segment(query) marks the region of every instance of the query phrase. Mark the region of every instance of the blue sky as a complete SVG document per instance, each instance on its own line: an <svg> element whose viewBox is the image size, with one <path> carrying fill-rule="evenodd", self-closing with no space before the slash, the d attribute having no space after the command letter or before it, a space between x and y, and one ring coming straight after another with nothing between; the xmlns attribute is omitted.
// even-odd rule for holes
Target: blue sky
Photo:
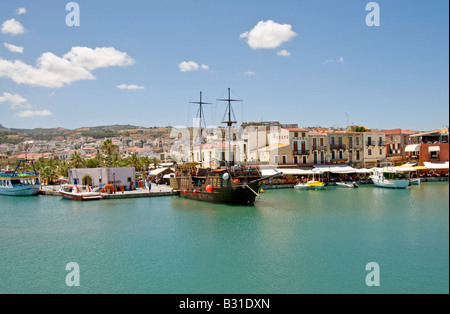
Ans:
<svg viewBox="0 0 450 314"><path fill-rule="evenodd" d="M57 0L21 1L1 0L0 7L0 124L12 128L59 127L72 128L113 124L132 124L146 127L190 124L197 109L188 102L197 98L200 91L215 105L205 108L208 125L219 125L225 109L216 99L224 96L228 88L245 101L234 108L239 121L277 121L308 126L345 127L348 123L383 129L396 128L427 130L449 125L449 3L445 1L405 0L377 2L380 8L380 27L366 26L366 6L370 1L352 0L340 1L260 0L234 1L199 0L145 1L76 1L80 8L80 27L66 26L66 4L70 2Z"/></svg>

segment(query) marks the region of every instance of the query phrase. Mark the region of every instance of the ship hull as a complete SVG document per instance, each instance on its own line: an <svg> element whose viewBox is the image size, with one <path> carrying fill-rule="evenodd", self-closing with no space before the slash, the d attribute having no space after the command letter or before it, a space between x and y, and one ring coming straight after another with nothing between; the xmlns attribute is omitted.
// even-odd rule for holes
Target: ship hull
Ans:
<svg viewBox="0 0 450 314"><path fill-rule="evenodd" d="M35 196L39 194L40 190L40 185L25 185L27 186L0 187L0 195L17 196Z"/></svg>
<svg viewBox="0 0 450 314"><path fill-rule="evenodd" d="M233 205L254 205L256 200L257 196L253 191L259 191L260 185L258 184L254 184L247 186L236 187L230 188L224 188L219 191L214 191L210 192L204 191L200 191L195 193L192 191L180 191L179 193L180 197L193 200L206 202L213 203L219 203Z"/></svg>

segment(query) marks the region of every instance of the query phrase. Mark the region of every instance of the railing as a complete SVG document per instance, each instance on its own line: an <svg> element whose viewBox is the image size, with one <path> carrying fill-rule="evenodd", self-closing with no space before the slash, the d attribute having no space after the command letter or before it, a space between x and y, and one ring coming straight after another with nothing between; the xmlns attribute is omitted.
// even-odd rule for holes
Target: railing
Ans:
<svg viewBox="0 0 450 314"><path fill-rule="evenodd" d="M371 141L367 141L366 144L366 146L375 146L375 142Z"/></svg>
<svg viewBox="0 0 450 314"><path fill-rule="evenodd" d="M293 155L309 155L310 153L310 151L308 150L294 150L293 153Z"/></svg>
<svg viewBox="0 0 450 314"><path fill-rule="evenodd" d="M346 145L342 144L330 144L330 148L331 150L336 149L346 150Z"/></svg>

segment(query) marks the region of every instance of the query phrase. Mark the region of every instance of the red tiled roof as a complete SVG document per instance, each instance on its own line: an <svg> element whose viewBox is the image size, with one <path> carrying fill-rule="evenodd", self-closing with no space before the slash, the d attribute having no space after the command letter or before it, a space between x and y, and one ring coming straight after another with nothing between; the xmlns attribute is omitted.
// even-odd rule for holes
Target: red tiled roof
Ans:
<svg viewBox="0 0 450 314"><path fill-rule="evenodd" d="M398 134L402 134L409 135L417 133L411 130L393 129L389 130L383 130L380 132L390 135Z"/></svg>

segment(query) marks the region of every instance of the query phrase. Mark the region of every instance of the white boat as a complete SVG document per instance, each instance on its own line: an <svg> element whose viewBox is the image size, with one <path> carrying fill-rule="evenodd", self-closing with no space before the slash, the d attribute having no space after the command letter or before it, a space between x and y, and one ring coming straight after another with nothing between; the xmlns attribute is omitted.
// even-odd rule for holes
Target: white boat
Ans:
<svg viewBox="0 0 450 314"><path fill-rule="evenodd" d="M370 177L373 182L377 187L397 189L406 189L410 184L410 171L407 169L399 169L400 167L386 167L382 168L378 168L374 169L374 173Z"/></svg>
<svg viewBox="0 0 450 314"><path fill-rule="evenodd" d="M22 159L24 160L19 160L18 164L14 170L0 170L0 195L17 196L34 196L39 194L41 186L39 180L39 175L35 170L33 162L30 160ZM31 162L34 171L30 172L19 170L21 165L26 163Z"/></svg>
<svg viewBox="0 0 450 314"><path fill-rule="evenodd" d="M421 179L419 178L411 178L410 181L410 185L420 185L421 183Z"/></svg>
<svg viewBox="0 0 450 314"><path fill-rule="evenodd" d="M357 186L356 182L351 183L349 182L338 182L337 181L336 186L346 188L358 188L358 184Z"/></svg>
<svg viewBox="0 0 450 314"><path fill-rule="evenodd" d="M101 193L95 192L94 192L90 186L86 185L62 185L59 191L62 197L66 199L72 200L83 201L95 200L99 200L102 198Z"/></svg>
<svg viewBox="0 0 450 314"><path fill-rule="evenodd" d="M293 187L296 189L301 190L309 190L310 186L306 183L301 183L301 182L297 184Z"/></svg>

